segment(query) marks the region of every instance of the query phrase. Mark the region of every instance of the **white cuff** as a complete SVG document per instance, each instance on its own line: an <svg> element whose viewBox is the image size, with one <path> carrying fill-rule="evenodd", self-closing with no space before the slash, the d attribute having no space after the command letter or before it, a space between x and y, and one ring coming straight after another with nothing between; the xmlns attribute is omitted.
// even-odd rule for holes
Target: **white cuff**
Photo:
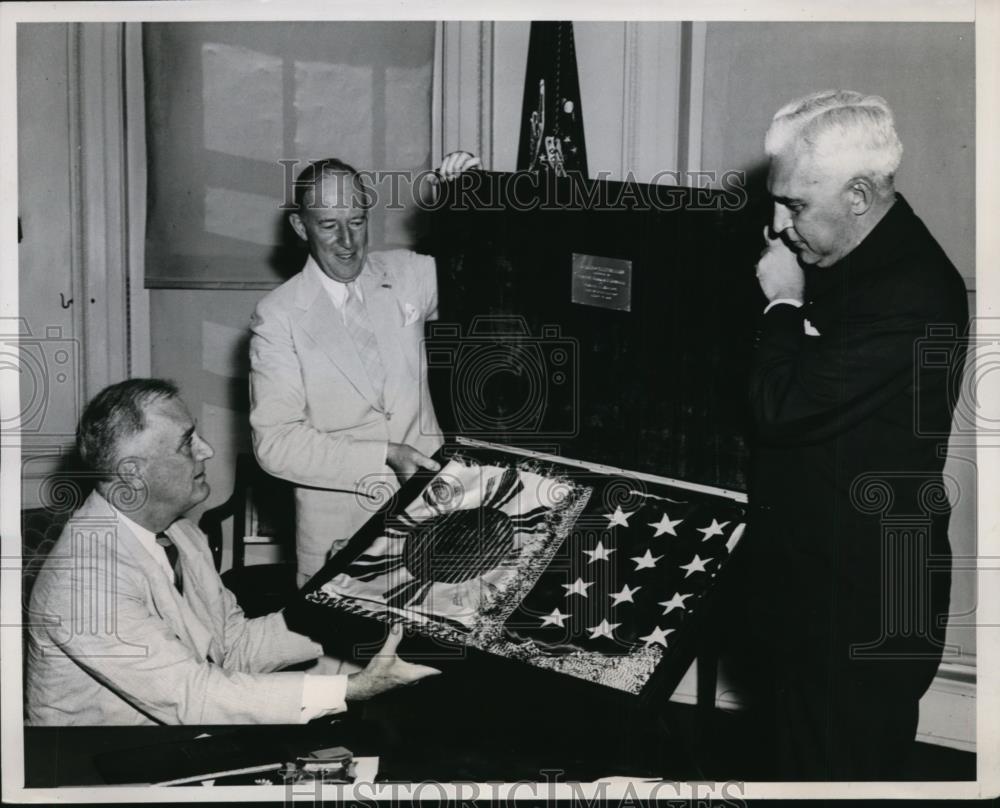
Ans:
<svg viewBox="0 0 1000 808"><path fill-rule="evenodd" d="M303 679L302 706L300 722L305 723L321 716L338 713L345 712L347 708L346 703L347 675L317 675L305 674Z"/></svg>
<svg viewBox="0 0 1000 808"><path fill-rule="evenodd" d="M773 307L780 304L787 304L795 306L797 308L801 308L803 304L800 300L789 298L780 298L770 301L763 311L765 315Z"/></svg>

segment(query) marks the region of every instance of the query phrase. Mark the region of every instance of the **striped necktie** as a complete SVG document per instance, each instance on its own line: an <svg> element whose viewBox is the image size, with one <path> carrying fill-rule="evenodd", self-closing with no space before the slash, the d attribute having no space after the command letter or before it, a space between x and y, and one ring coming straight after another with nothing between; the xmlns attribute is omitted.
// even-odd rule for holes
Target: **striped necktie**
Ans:
<svg viewBox="0 0 1000 808"><path fill-rule="evenodd" d="M173 541L164 533L157 533L156 538L157 544L163 548L174 575L174 585L179 593L183 594L183 583L179 558L179 553Z"/></svg>
<svg viewBox="0 0 1000 808"><path fill-rule="evenodd" d="M386 376L382 359L377 342L365 304L358 295L355 282L347 283L347 297L344 304L344 320L346 328L350 334L367 375L377 396L378 408L384 410L384 391Z"/></svg>

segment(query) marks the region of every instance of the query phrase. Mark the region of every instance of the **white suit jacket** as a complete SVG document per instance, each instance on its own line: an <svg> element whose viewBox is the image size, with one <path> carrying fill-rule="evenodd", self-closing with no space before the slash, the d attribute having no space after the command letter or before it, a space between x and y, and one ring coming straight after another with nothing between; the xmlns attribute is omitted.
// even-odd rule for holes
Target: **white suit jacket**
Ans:
<svg viewBox="0 0 1000 808"><path fill-rule="evenodd" d="M399 483L385 462L387 442L405 443L430 456L443 442L428 391L423 342L425 321L437 317L437 286L434 259L404 250L370 253L359 280L386 371L385 412L378 410L378 399L340 314L315 276L302 271L260 301L251 321L250 419L256 456L267 473L296 483L297 556L300 580L318 571L332 550L337 550L367 521Z"/></svg>
<svg viewBox="0 0 1000 808"><path fill-rule="evenodd" d="M27 723L39 725L281 723L298 723L301 715L304 672L269 672L320 656L323 647L287 629L281 613L248 620L216 572L206 537L189 520L178 520L166 531L178 549L184 586L182 597L157 561L123 523L104 498L95 492L72 516L37 577L30 602L26 692Z"/></svg>

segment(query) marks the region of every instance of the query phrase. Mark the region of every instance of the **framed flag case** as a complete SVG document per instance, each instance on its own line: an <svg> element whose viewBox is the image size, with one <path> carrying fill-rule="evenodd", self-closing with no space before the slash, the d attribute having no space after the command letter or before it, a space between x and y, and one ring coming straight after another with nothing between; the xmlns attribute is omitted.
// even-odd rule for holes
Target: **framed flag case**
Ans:
<svg viewBox="0 0 1000 808"><path fill-rule="evenodd" d="M644 700L669 695L694 658L694 630L745 530L745 497L738 493L652 477L465 439L441 453L442 471L410 480L304 589L303 606L311 634L336 642L338 632L352 640L336 652L362 658L376 648L387 624L400 624L420 640L405 643L404 656L447 669L473 656L529 666L552 686L598 686Z"/></svg>

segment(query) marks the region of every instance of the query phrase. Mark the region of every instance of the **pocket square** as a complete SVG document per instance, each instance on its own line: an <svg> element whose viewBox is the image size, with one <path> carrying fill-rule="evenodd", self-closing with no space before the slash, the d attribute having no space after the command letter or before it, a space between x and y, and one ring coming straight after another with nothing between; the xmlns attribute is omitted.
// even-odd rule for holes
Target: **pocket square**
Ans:
<svg viewBox="0 0 1000 808"><path fill-rule="evenodd" d="M407 302L402 304L403 319L403 325L404 327L412 325L420 319L420 313L418 309L410 303Z"/></svg>
<svg viewBox="0 0 1000 808"><path fill-rule="evenodd" d="M809 336L817 337L822 335L819 331L807 318L803 320L804 329L804 333Z"/></svg>

